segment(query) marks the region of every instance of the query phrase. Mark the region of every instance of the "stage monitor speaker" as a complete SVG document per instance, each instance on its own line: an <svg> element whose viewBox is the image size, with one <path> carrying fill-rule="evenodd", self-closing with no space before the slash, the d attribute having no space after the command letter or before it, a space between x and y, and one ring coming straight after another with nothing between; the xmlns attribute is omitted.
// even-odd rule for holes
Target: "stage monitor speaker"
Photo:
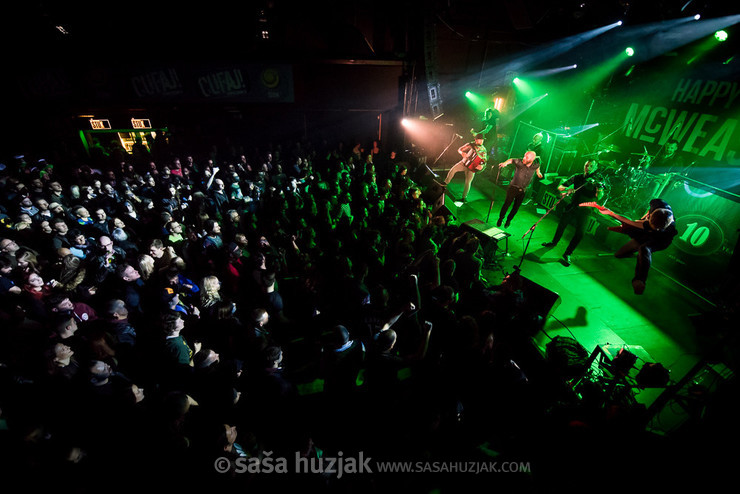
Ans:
<svg viewBox="0 0 740 494"><path fill-rule="evenodd" d="M484 259L488 261L493 260L499 241L504 240L510 235L500 228L494 227L490 227L485 223L478 219L472 219L461 224L462 230L472 233L480 240L480 244L484 255Z"/></svg>
<svg viewBox="0 0 740 494"><path fill-rule="evenodd" d="M431 174L429 179L425 180L421 183L423 188L421 199L427 204L433 204L439 199L440 195L444 195L444 189L436 182L432 179Z"/></svg>
<svg viewBox="0 0 740 494"><path fill-rule="evenodd" d="M457 208L454 204L454 201L444 193L441 193L437 199L433 202L432 211L432 216L452 216L453 218L457 218Z"/></svg>
<svg viewBox="0 0 740 494"><path fill-rule="evenodd" d="M524 294L527 305L532 309L534 313L546 319L561 303L561 299L558 293L552 291L521 275L522 283L522 290Z"/></svg>

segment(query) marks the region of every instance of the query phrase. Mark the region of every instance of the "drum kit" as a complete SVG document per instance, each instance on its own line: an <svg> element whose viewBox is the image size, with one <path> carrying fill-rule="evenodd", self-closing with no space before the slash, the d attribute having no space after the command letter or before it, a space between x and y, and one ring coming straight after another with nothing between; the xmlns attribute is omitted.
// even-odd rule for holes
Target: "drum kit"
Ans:
<svg viewBox="0 0 740 494"><path fill-rule="evenodd" d="M655 156L649 155L646 151L642 153L623 153L620 147L614 144L610 144L602 147L598 147L594 152L583 156L583 158L596 158L599 163L599 169L605 186L604 197L600 200L602 204L612 209L626 214L643 209L646 205L662 187L665 178L648 173L647 168Z"/></svg>

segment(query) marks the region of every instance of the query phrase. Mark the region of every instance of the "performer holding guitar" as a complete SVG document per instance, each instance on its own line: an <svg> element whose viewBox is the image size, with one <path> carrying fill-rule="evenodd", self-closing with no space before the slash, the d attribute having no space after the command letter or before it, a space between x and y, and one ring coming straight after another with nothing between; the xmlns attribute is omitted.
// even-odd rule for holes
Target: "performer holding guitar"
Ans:
<svg viewBox="0 0 740 494"><path fill-rule="evenodd" d="M562 262L566 267L571 265L571 256L584 236L587 219L590 211L577 205L589 201L600 200L603 195L603 190L598 173L598 163L595 159L585 162L583 173L573 175L558 186L558 190L564 195L572 195L569 202L564 207L554 236L552 241L541 244L549 248L556 246L564 233L568 223L573 223L575 231L571 240L564 252Z"/></svg>
<svg viewBox="0 0 740 494"><path fill-rule="evenodd" d="M475 130L475 128L471 128L470 131L473 136L480 134L485 138L485 144L489 150L492 157L495 156L497 145L497 126L500 115L499 109L491 108L487 108L482 119L483 128L479 130Z"/></svg>
<svg viewBox="0 0 740 494"><path fill-rule="evenodd" d="M640 220L636 221L621 216L594 202L581 203L580 206L597 208L601 214L610 216L621 222L621 226L609 227L610 230L629 235L631 239L613 254L618 258L628 257L637 252L635 275L632 281L634 293L639 295L643 293L645 289L646 281L651 264L653 252L664 250L669 247L677 233L674 217L671 207L664 200L656 198L650 201L649 210Z"/></svg>
<svg viewBox="0 0 740 494"><path fill-rule="evenodd" d="M458 148L458 152L463 158L450 169L442 186L447 186L451 181L455 174L461 171L465 171L465 182L462 194L462 202L465 202L475 173L482 171L485 168L487 160L487 151L483 144L484 136L480 133L475 135L475 139L473 143L467 143Z"/></svg>

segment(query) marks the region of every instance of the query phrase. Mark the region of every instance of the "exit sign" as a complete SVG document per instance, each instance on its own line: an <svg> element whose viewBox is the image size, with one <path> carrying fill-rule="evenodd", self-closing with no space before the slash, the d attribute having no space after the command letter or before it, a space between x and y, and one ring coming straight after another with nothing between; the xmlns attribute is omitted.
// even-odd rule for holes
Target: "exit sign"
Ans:
<svg viewBox="0 0 740 494"><path fill-rule="evenodd" d="M131 118L132 128L137 129L149 129L151 128L151 124L149 119L137 119Z"/></svg>
<svg viewBox="0 0 740 494"><path fill-rule="evenodd" d="M110 123L108 119L90 119L91 128L95 130L98 130L111 129L111 127Z"/></svg>

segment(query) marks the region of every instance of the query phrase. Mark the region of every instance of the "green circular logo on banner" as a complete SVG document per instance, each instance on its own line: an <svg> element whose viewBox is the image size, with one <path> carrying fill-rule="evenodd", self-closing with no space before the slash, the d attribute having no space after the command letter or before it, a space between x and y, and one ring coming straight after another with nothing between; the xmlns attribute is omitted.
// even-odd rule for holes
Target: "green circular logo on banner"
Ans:
<svg viewBox="0 0 740 494"><path fill-rule="evenodd" d="M269 68L262 71L261 78L263 85L269 88L273 88L277 87L280 81L279 73L276 69Z"/></svg>
<svg viewBox="0 0 740 494"><path fill-rule="evenodd" d="M699 256L707 256L712 254L718 250L724 243L724 233L721 227L717 222L710 218L699 214L690 214L679 217L676 221L676 226L679 233L674 242L677 248L688 254Z"/></svg>

